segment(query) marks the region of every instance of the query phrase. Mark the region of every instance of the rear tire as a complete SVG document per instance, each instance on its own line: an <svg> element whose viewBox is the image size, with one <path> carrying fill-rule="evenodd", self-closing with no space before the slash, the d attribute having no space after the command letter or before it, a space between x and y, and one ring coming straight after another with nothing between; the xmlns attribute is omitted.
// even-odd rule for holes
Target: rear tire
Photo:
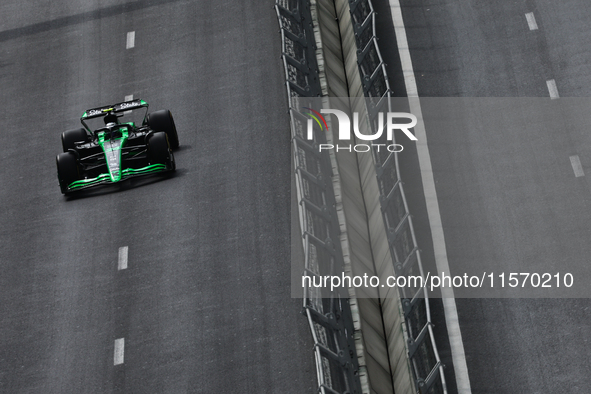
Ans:
<svg viewBox="0 0 591 394"><path fill-rule="evenodd" d="M171 148L174 149L178 148L179 144L178 134L176 128L171 112L168 110L161 110L148 114L147 123L151 130L156 131L156 132L161 131L165 132L168 137L168 140Z"/></svg>
<svg viewBox="0 0 591 394"><path fill-rule="evenodd" d="M78 128L80 129L69 130L62 133L62 141L63 151L66 152L70 149L75 149L75 142L89 142L89 136L84 128Z"/></svg>
<svg viewBox="0 0 591 394"><path fill-rule="evenodd" d="M163 164L168 165L172 164L174 171L174 160L172 156L172 152L170 150L169 141L165 132L156 132L150 136L147 143L148 147L148 155L150 164Z"/></svg>
<svg viewBox="0 0 591 394"><path fill-rule="evenodd" d="M81 174L80 167L78 163L77 158L75 154L71 152L65 152L57 155L56 160L59 184L62 193L66 194L70 193L67 188L72 182L76 181L81 179Z"/></svg>

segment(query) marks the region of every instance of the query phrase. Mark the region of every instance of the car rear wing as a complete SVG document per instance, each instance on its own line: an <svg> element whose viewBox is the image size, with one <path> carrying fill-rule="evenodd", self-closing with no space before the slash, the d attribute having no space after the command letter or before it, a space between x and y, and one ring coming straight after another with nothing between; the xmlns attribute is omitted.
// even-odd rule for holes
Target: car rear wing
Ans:
<svg viewBox="0 0 591 394"><path fill-rule="evenodd" d="M85 121L86 120L95 118L102 117L110 113L116 113L128 111L144 107L147 115L148 102L147 104L144 100L138 99L127 101L112 105L95 108L86 110L82 116L81 119L82 124L84 125L86 129L90 130Z"/></svg>
<svg viewBox="0 0 591 394"><path fill-rule="evenodd" d="M87 110L82 116L83 119L89 119L107 115L108 113L113 112L117 113L142 107L148 107L148 104L144 100L138 99L128 101L108 106L101 107Z"/></svg>

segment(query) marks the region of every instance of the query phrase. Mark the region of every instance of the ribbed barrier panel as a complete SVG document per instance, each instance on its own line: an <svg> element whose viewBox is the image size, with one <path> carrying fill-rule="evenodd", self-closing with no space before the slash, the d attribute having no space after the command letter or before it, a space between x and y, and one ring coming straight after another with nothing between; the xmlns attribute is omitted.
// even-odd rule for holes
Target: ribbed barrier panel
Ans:
<svg viewBox="0 0 591 394"><path fill-rule="evenodd" d="M376 274L382 278L392 275L401 276L420 275L424 277L420 251L417 244L412 219L407 204L398 164L398 154L374 148L373 154L358 153L359 171L368 213L369 226L376 263ZM415 291L404 287L388 291L399 291L400 301L389 293L381 296L383 315L389 354L394 381L394 392L401 393L416 391L420 393L447 393L445 379L433 333L427 292L424 287ZM375 27L375 14L371 0L335 0L342 9L340 17L342 34L343 52L349 85L349 94L360 99L352 99L352 111L357 112L363 121L360 125L363 134L374 134L377 129L379 112L395 112L385 65L379 49ZM408 386L409 366L414 383L412 388ZM384 242L388 245L389 256L383 253Z"/></svg>

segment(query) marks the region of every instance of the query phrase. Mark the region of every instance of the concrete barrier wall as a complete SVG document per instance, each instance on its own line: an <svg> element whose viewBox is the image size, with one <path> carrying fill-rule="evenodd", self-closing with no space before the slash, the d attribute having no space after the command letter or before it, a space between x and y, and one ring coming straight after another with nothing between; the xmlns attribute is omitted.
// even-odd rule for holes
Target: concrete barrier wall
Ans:
<svg viewBox="0 0 591 394"><path fill-rule="evenodd" d="M342 219L341 228L344 235L341 240L352 275L362 275L366 273L379 276L383 284L388 276L395 274L379 200L380 193L371 153L358 153L341 151L333 157L335 180L335 190L342 205L341 215ZM367 373L367 381L373 393L415 393L415 387L409 363L404 324L399 295L396 289L388 289L388 293L380 294L377 288L374 294L354 294L369 289L350 289L352 299L351 304L356 306L355 316L359 317L356 327L357 346L360 368ZM348 107L348 112L358 112L364 121L360 126L366 133L370 134L363 88L357 61L357 48L348 0L312 0L318 24L317 46L323 68L324 78L323 95L334 97L351 97L347 102L339 102L338 106Z"/></svg>
<svg viewBox="0 0 591 394"><path fill-rule="evenodd" d="M375 274L380 278L380 282L384 284L389 276L395 276L394 266L389 247L387 234L381 210L379 186L377 182L375 167L370 153L357 153L359 177L367 214L367 220L375 267ZM397 288L388 288L379 294L386 342L395 393L414 393L414 381L410 367L406 343L407 337L404 330L405 325ZM359 113L361 118L366 109L364 100L359 100L360 105L355 107L354 111ZM369 125L360 125L361 131L369 134Z"/></svg>

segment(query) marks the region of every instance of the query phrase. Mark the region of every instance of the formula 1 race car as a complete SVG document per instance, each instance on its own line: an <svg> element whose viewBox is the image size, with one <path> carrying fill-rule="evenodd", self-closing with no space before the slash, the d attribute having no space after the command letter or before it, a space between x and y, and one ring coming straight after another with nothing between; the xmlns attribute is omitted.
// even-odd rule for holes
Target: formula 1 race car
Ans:
<svg viewBox="0 0 591 394"><path fill-rule="evenodd" d="M63 153L58 154L56 159L59 184L62 193L65 194L102 184L116 183L128 178L150 174L175 170L175 162L172 150L179 146L178 135L171 112L167 110L161 110L148 114L148 105L144 100L136 99L117 104L88 110L81 117L82 128L67 131L62 134ZM118 118L123 118L128 121L120 122ZM143 117L138 117L138 111Z"/></svg>

